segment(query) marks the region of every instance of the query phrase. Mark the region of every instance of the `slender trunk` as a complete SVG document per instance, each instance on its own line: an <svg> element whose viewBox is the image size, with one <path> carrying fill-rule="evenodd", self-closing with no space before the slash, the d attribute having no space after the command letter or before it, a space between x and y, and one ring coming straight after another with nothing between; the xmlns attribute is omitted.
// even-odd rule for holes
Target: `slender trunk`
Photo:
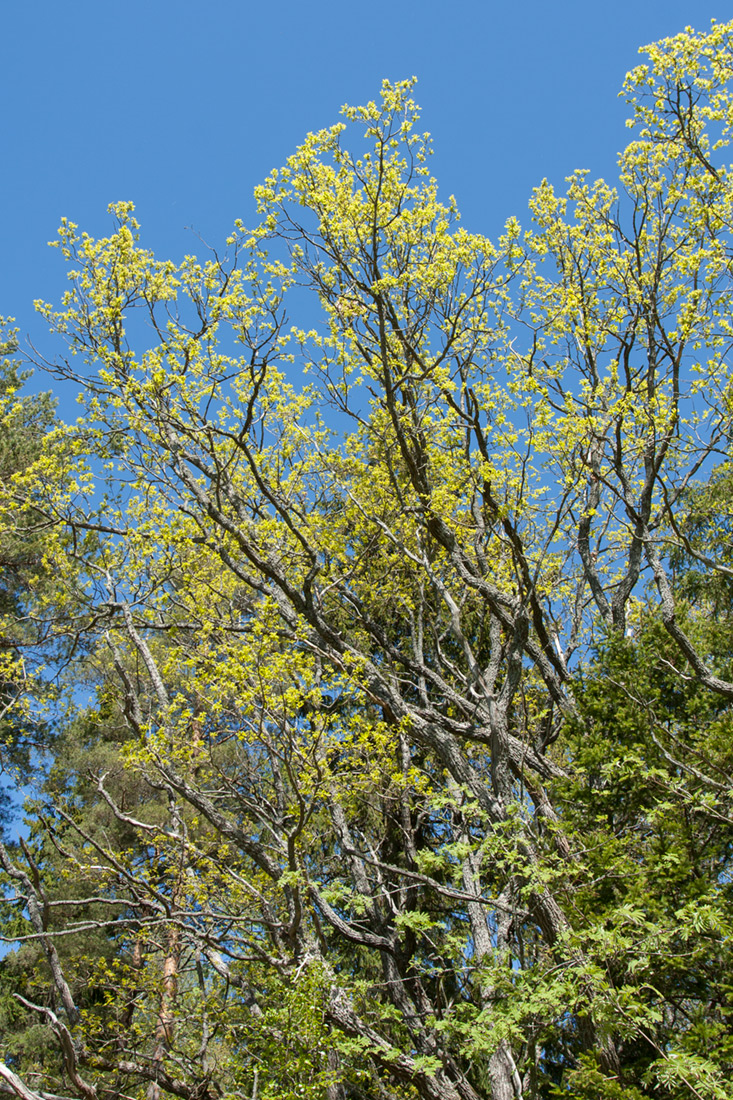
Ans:
<svg viewBox="0 0 733 1100"><path fill-rule="evenodd" d="M507 910L511 895L511 883L502 892L498 900L496 947L492 944L484 906L477 902L468 902L467 907L476 958L479 962L492 953L496 955L500 964L504 959L509 965L509 943L511 924L511 913ZM490 1057L488 1070L491 1092L491 1100L514 1100L522 1097L522 1086L509 1044L503 1039ZM481 888L479 868L474 854L464 860L462 876L464 887L468 893L479 895ZM481 988L481 1001L483 1009L491 1005L494 990L489 982Z"/></svg>
<svg viewBox="0 0 733 1100"><path fill-rule="evenodd" d="M491 1057L489 1065L489 1077L491 1088L491 1100L514 1100L522 1095L522 1088L509 1045L506 1040L502 1040L497 1049Z"/></svg>
<svg viewBox="0 0 733 1100"><path fill-rule="evenodd" d="M332 1048L328 1052L327 1061L328 1059L329 1078L326 1090L326 1096L327 1100L345 1100L346 1095L342 1080L341 1067L341 1061L337 1051Z"/></svg>
<svg viewBox="0 0 733 1100"><path fill-rule="evenodd" d="M153 1064L156 1069L161 1067L166 1053L170 1048L174 1039L175 1021L175 1006L178 988L178 976L180 960L180 932L177 926L171 925L167 930L166 954L163 965L158 1014L155 1031L155 1048L153 1056ZM148 1088L147 1100L160 1100L160 1088L157 1082L152 1082Z"/></svg>

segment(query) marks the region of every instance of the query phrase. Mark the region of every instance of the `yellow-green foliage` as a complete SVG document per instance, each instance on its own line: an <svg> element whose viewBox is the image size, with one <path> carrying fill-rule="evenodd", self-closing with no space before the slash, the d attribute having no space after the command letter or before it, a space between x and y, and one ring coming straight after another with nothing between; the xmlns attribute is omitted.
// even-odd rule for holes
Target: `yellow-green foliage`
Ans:
<svg viewBox="0 0 733 1100"><path fill-rule="evenodd" d="M75 904L81 925L38 915L33 933L53 971L52 939L75 934L81 947L63 958L84 1011L63 1007L84 1061L120 1096L159 1088L184 1099L409 1096L443 1100L529 1096L718 1098L733 1068L728 935L731 806L725 738L733 689L729 650L706 620L729 580L728 522L711 520L711 496L729 511L727 467L693 492L694 479L709 478L731 434L730 133L733 23L659 42L626 80L632 141L620 156L617 188L575 171L561 194L545 181L532 194L527 227L511 219L497 243L461 227L454 199L440 201L410 82L384 83L379 101L343 109L343 122L314 134L256 190L259 225L235 224L223 255L161 262L142 246L131 202L114 204L111 236L96 241L64 221L57 242L70 268L63 306L38 306L69 351L55 369L79 384L85 417L58 432L15 481L11 501L47 531L46 566L58 572L61 590L40 592L36 607L97 691L97 702L65 736L90 756L84 772L57 762L36 811L32 849L3 865L22 912L47 876L60 913ZM62 1089L58 1066L42 1075L46 1092Z"/></svg>

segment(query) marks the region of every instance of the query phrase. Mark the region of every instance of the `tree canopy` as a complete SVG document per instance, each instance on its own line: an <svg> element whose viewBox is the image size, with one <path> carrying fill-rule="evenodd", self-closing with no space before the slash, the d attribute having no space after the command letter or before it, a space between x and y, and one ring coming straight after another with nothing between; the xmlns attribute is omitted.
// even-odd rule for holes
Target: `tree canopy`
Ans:
<svg viewBox="0 0 733 1100"><path fill-rule="evenodd" d="M631 129L616 188L575 171L561 195L545 180L531 196L529 227L510 220L498 242L462 228L454 201L440 201L410 82L383 85L379 101L343 109L343 122L314 134L257 189L259 224L236 224L223 250L173 263L144 248L131 202L114 203L112 234L95 240L64 220L57 243L69 265L69 288L59 309L39 302L61 350L46 369L77 386L85 411L77 424L55 429L3 488L5 530L43 539L44 567L57 583L37 587L31 616L73 700L28 813L30 837L2 848L6 937L22 945L0 963L0 1005L8 1038L2 1081L23 1100L116 1097L503 1100L560 1096L724 1100L733 1068L731 933L731 757L730 474L733 186L726 158L733 118L733 22L657 42L625 82Z"/></svg>

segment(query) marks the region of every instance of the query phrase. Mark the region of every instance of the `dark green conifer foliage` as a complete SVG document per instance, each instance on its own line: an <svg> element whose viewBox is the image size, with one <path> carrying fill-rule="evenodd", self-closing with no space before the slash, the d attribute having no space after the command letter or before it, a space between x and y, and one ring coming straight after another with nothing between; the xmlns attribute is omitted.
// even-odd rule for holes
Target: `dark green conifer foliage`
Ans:
<svg viewBox="0 0 733 1100"><path fill-rule="evenodd" d="M19 656L22 647L24 664L30 677L37 653L42 648L44 627L32 619L34 595L49 580L43 560L43 535L12 484L13 476L27 470L39 455L43 439L54 424L55 403L49 393L33 394L22 393L30 374L22 372L14 356L17 350L12 334L0 344L0 499L2 506L0 525L0 663L0 766L4 776L0 797L0 821L6 824L11 811L12 792L47 733L37 720L31 719L13 704L22 689L17 676L6 671L6 662Z"/></svg>

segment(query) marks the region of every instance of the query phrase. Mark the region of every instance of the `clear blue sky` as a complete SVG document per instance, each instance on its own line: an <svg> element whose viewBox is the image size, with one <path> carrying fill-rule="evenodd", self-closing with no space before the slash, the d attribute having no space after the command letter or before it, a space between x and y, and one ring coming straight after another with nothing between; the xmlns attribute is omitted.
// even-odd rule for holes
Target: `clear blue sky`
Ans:
<svg viewBox="0 0 733 1100"><path fill-rule="evenodd" d="M558 183L577 166L612 179L617 151L625 143L624 104L616 97L626 70L638 63L638 46L693 25L700 30L733 14L703 0L694 4L668 0L553 0L453 0L310 1L160 0L12 0L3 10L2 106L3 200L0 206L0 313L14 315L25 334L41 331L31 305L35 296L58 301L65 285L61 258L46 245L64 214L95 235L108 230L107 203L124 198L136 202L146 245L174 259L199 247L187 225L213 244L221 244L236 216L252 222L252 189L272 167L281 164L306 133L336 121L340 105L375 99L382 79L417 75L424 127L433 134L436 152L432 166L444 196L455 193L467 228L495 235L511 213L524 220L530 190L545 176Z"/></svg>

